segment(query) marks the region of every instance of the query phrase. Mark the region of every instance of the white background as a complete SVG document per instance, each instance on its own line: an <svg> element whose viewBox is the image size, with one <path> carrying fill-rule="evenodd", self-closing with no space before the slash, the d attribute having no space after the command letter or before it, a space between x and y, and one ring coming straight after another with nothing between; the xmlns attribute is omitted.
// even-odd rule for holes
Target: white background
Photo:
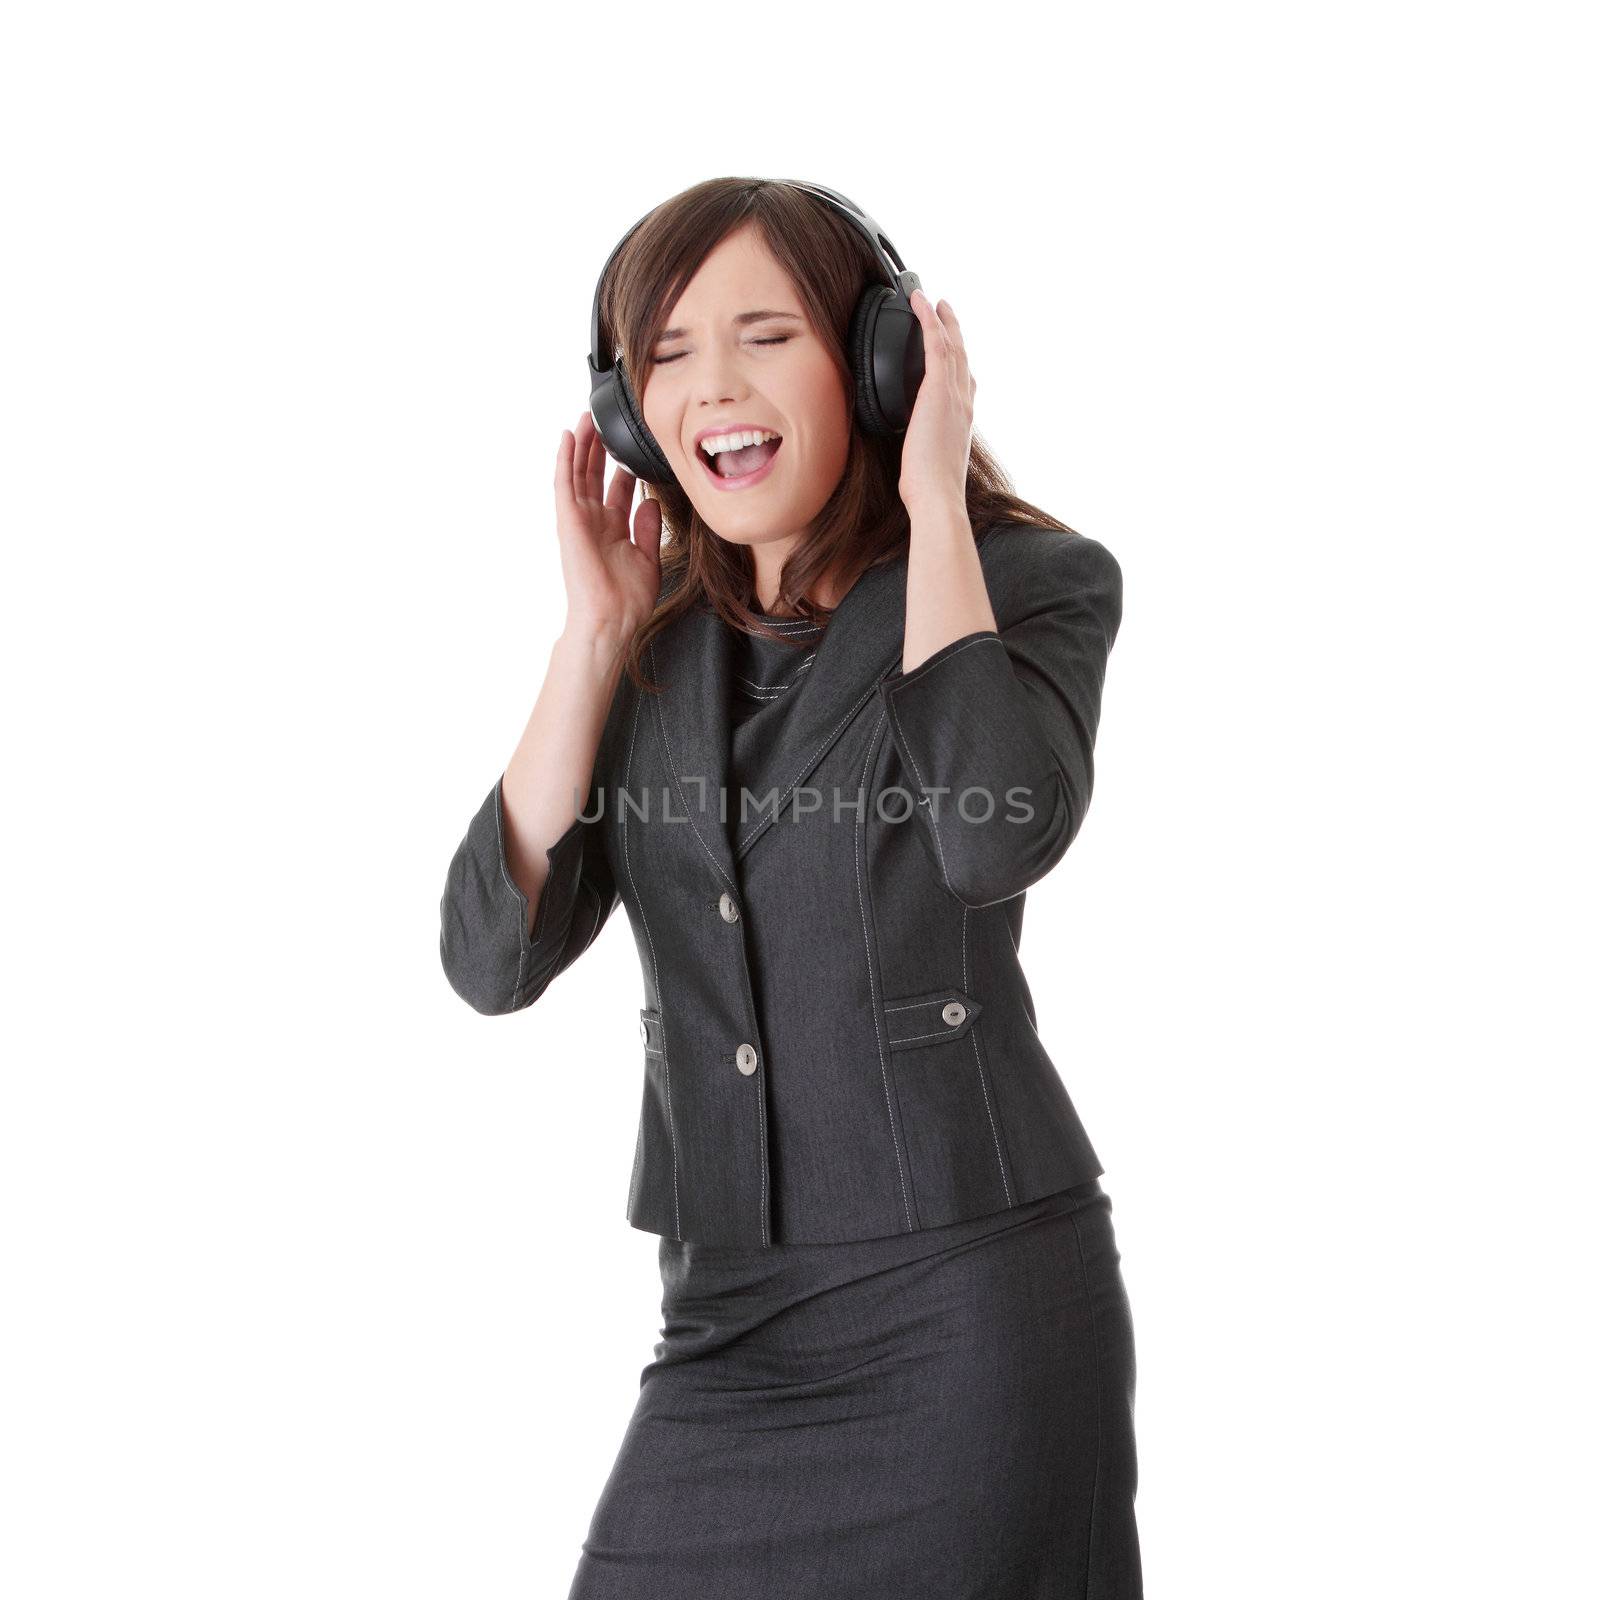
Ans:
<svg viewBox="0 0 1600 1600"><path fill-rule="evenodd" d="M593 279L620 233L658 201L713 174L812 177L860 201L962 323L978 384L978 428L1028 497L1109 546L1123 564L1126 614L1107 680L1094 810L1068 857L1031 895L1023 951L1047 1040L1105 1162L1139 1342L1140 1520L1151 1597L1568 1596L1593 1585L1593 1195L1595 321L1594 66L1573 5L1247 5L756 11L320 4L18 7L1 35L6 731L5 1082L0 1124L2 1587L9 1596L562 1596L660 1326L654 1239L623 1220L640 1090L638 962L623 915L530 1012L487 1020L454 998L437 963L437 904L449 855L522 730L562 616L551 485L559 436L587 403L584 355Z"/></svg>

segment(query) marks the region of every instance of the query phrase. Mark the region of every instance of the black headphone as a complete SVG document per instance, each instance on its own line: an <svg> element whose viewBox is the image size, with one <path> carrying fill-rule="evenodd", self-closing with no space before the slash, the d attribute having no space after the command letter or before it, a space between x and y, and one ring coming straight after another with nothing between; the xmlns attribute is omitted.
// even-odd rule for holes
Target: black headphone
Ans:
<svg viewBox="0 0 1600 1600"><path fill-rule="evenodd" d="M867 284L853 311L846 339L847 354L855 380L856 415L865 433L890 438L905 432L924 371L924 349L921 325L910 301L911 291L921 286L917 274L908 271L892 243L874 221L839 192L802 180L778 180L820 198L861 232L889 274L890 282ZM630 228L608 257L594 291L588 364L591 384L590 408L603 444L612 457L638 478L657 485L677 481L672 468L646 425L619 358L615 365L601 347L601 290L615 256L650 213Z"/></svg>

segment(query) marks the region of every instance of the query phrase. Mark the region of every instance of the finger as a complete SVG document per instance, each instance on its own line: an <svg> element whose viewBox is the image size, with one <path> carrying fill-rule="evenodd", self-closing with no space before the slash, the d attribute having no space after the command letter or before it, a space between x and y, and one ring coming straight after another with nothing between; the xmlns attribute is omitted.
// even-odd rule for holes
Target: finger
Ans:
<svg viewBox="0 0 1600 1600"><path fill-rule="evenodd" d="M963 333L955 313L947 300L940 300L939 305L941 320L954 349L965 359L965 349Z"/></svg>
<svg viewBox="0 0 1600 1600"><path fill-rule="evenodd" d="M591 415L586 411L580 414L575 432L575 446L572 466L570 491L575 502L585 498L588 476L588 464L593 442L593 420Z"/></svg>
<svg viewBox="0 0 1600 1600"><path fill-rule="evenodd" d="M953 309L947 300L941 299L935 305L935 314L953 352L964 357L965 351L961 329Z"/></svg>
<svg viewBox="0 0 1600 1600"><path fill-rule="evenodd" d="M626 467L619 464L613 476L604 500L608 509L623 513L625 519L632 500L633 493L638 480Z"/></svg>
<svg viewBox="0 0 1600 1600"><path fill-rule="evenodd" d="M572 498L572 466L576 445L575 435L570 430L562 430L558 448L554 482L554 489L559 510L569 508Z"/></svg>
<svg viewBox="0 0 1600 1600"><path fill-rule="evenodd" d="M924 355L936 364L943 357L947 344L947 336L931 302L919 287L912 292L911 303L917 314L924 336Z"/></svg>
<svg viewBox="0 0 1600 1600"><path fill-rule="evenodd" d="M953 381L958 388L969 378L968 358L958 321L948 301L941 300L937 307L949 344L949 368Z"/></svg>
<svg viewBox="0 0 1600 1600"><path fill-rule="evenodd" d="M634 543L659 564L662 525L661 503L652 497L648 497L641 502L634 518Z"/></svg>
<svg viewBox="0 0 1600 1600"><path fill-rule="evenodd" d="M598 427L594 425L594 432L589 462L588 479L588 487L591 497L598 502L604 500L607 454L603 440L599 434Z"/></svg>

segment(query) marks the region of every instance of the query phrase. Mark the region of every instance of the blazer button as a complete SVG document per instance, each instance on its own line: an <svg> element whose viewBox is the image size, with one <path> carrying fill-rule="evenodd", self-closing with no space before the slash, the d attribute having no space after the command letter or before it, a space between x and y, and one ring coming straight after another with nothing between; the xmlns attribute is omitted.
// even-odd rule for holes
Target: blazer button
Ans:
<svg viewBox="0 0 1600 1600"><path fill-rule="evenodd" d="M743 1074L748 1076L755 1072L757 1064L757 1053L753 1046L747 1043L742 1043L738 1048L736 1054L736 1061L739 1071Z"/></svg>
<svg viewBox="0 0 1600 1600"><path fill-rule="evenodd" d="M739 920L739 910L732 897L729 893L723 892L720 897L719 904L720 913L724 921L731 924Z"/></svg>
<svg viewBox="0 0 1600 1600"><path fill-rule="evenodd" d="M966 1016L966 1009L961 1003L952 1001L943 1007L942 1014L943 1020L952 1028L960 1025Z"/></svg>
<svg viewBox="0 0 1600 1600"><path fill-rule="evenodd" d="M647 1022L641 1018L640 1025L640 1033L641 1041L647 1046L649 1042L649 1034Z"/></svg>

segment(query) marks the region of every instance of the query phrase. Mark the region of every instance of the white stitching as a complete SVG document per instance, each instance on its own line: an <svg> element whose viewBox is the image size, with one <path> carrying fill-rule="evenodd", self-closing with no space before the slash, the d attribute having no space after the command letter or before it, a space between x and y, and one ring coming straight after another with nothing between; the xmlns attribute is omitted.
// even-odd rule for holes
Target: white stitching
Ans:
<svg viewBox="0 0 1600 1600"><path fill-rule="evenodd" d="M1028 891L1025 889L1014 894L999 896L989 901L976 903L962 902L971 909L976 910L986 909L1018 898ZM1058 786L1065 790L1066 780L1058 767L1052 775Z"/></svg>
<svg viewBox="0 0 1600 1600"><path fill-rule="evenodd" d="M927 806L928 821L932 829L939 856L941 871L946 889L962 904L966 904L954 890L949 881L948 867L937 825L930 802L925 797L917 803ZM910 760L919 789L925 789L915 757L905 738L904 731L894 714L891 689L886 709L899 737L899 742Z"/></svg>
<svg viewBox="0 0 1600 1600"><path fill-rule="evenodd" d="M949 880L948 866L932 805L925 796L917 803L927 807L927 817L933 831L945 887L961 904L966 904L954 890ZM889 713L902 740L902 745L910 759L919 789L925 789L915 758L908 745L904 744L904 734L891 708Z"/></svg>
<svg viewBox="0 0 1600 1600"><path fill-rule="evenodd" d="M633 1213L639 1178L642 1168L642 1152L643 1118L641 1113L636 1134L636 1144L626 1212L631 1217Z"/></svg>
<svg viewBox="0 0 1600 1600"><path fill-rule="evenodd" d="M877 1006L872 1005L873 1019L891 1135L894 1146L908 1231L913 1231L904 1167L901 1156L888 1080L883 1037L878 1021ZM862 817L858 814L855 825L857 845L855 865L858 893L858 906L861 916L869 985L869 1004L872 999L873 988L870 932L868 928L862 887L861 860L865 853L865 842ZM881 714L868 742L867 758L863 767L863 787L865 787L875 743L885 717Z"/></svg>
<svg viewBox="0 0 1600 1600"><path fill-rule="evenodd" d="M988 1115L1003 1187L1006 1194L1008 1205L1013 1203L1004 1161L1001 1151L993 1109L990 1103L987 1084L975 1032L969 1030L968 1037L972 1044L975 1061Z"/></svg>
<svg viewBox="0 0 1600 1600"><path fill-rule="evenodd" d="M682 784L678 777L669 739L667 738L661 702L659 698L656 705L658 729L663 747L673 779L685 801L685 812L695 838L719 875L737 895L738 889L709 848L695 823L693 813L682 793ZM652 679L657 676L654 642L650 643L651 669Z"/></svg>
<svg viewBox="0 0 1600 1600"><path fill-rule="evenodd" d="M973 1043L973 1063L978 1069L978 1085L984 1093L984 1110L989 1113L989 1135L995 1142L995 1163L1000 1169L1000 1184L1005 1190L1006 1205L1011 1205L1011 1181L1005 1175L1005 1158L1000 1152L1000 1131L995 1124L994 1108L989 1103L989 1084L984 1076L984 1059L978 1052L978 1036L969 1028L965 1034ZM966 907L962 906L962 988L966 988Z"/></svg>
<svg viewBox="0 0 1600 1600"><path fill-rule="evenodd" d="M762 1146L761 1175L761 1206L763 1244L770 1244L767 1186L768 1166L764 1085L764 1069L757 1077L759 1115ZM738 889L706 844L694 822L693 813L684 797L686 815L697 842L713 866L737 897ZM682 785L678 777L665 727L661 699L656 704L659 737L674 779L682 796ZM657 676L654 641L649 645L652 679ZM753 1026L760 1026L754 1017L753 996L749 996ZM746 974L746 986L748 994L748 974ZM764 1066L764 1060L757 1065Z"/></svg>
<svg viewBox="0 0 1600 1600"><path fill-rule="evenodd" d="M682 1235L679 1205L677 1151L670 1095L670 1059L666 1051L666 1033L664 997L661 992L659 963L643 904L633 877L628 848L627 815L628 807L621 806L621 819L624 866L639 905L640 916L650 949L654 983L659 1003L663 1061L665 1072L667 1111L673 1168L674 1226L678 1238ZM629 751L624 778L625 791L630 781L641 696L636 692L633 722L630 731Z"/></svg>
<svg viewBox="0 0 1600 1600"><path fill-rule="evenodd" d="M925 788L914 754L906 740L903 728L894 714L893 700L899 689L932 661L931 656L909 674L903 674L899 679L891 681L886 690L889 711L902 746L910 760L919 788ZM928 820L933 832L946 888L964 907L981 908L965 901L954 889L949 880L948 865L931 803L925 799L917 803L928 805ZM997 632L984 634L950 651L939 663L951 659L976 645L987 642L1004 643ZM998 900L982 904L997 904Z"/></svg>
<svg viewBox="0 0 1600 1600"><path fill-rule="evenodd" d="M769 814L762 817L738 844L738 850L742 850L753 836L780 814L785 801L805 773L867 700L877 693L877 683L869 689L822 742L787 787Z"/></svg>
<svg viewBox="0 0 1600 1600"><path fill-rule="evenodd" d="M595 916L592 928L579 954L586 952L597 936L602 922L602 896L595 890Z"/></svg>
<svg viewBox="0 0 1600 1600"><path fill-rule="evenodd" d="M734 674L735 681L748 686L751 690L780 692L794 685L798 679L798 674L808 668L815 656L814 651L811 656L807 656L795 670L796 676L785 682L777 684L767 684L759 683L740 674Z"/></svg>
<svg viewBox="0 0 1600 1600"><path fill-rule="evenodd" d="M979 644L989 642L1000 643L1004 642L999 633L986 632L981 637L972 639L950 651L949 655L941 658L939 664ZM908 682L914 681L916 673L933 663L931 654L928 659L921 663L910 673L904 673L890 684L889 693L891 697Z"/></svg>

